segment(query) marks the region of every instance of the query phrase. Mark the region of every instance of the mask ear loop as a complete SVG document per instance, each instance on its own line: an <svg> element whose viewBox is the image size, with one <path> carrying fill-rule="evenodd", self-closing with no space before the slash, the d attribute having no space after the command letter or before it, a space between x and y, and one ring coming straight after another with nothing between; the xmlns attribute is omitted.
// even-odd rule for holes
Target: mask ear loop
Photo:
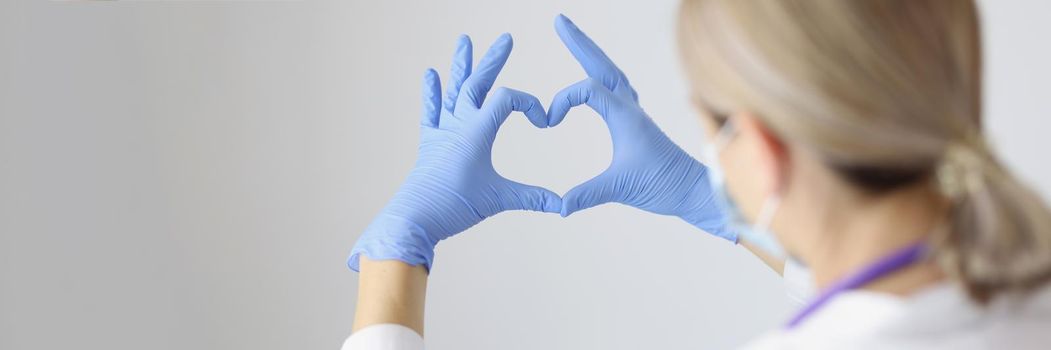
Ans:
<svg viewBox="0 0 1051 350"><path fill-rule="evenodd" d="M775 195L765 200L761 207L756 219L752 225L752 230L745 234L745 239L772 255L779 258L788 258L784 249L777 240L777 237L768 229L776 213L781 201L780 195Z"/></svg>
<svg viewBox="0 0 1051 350"><path fill-rule="evenodd" d="M764 201L764 202L756 219L755 225L756 229L769 232L769 227L776 213L781 201L781 197L779 194L775 194Z"/></svg>

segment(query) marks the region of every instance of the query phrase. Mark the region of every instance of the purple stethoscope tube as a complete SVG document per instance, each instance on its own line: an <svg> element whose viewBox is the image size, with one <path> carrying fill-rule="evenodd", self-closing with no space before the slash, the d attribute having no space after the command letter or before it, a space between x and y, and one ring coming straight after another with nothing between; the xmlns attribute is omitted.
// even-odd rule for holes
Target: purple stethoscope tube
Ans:
<svg viewBox="0 0 1051 350"><path fill-rule="evenodd" d="M920 242L907 246L892 253L867 266L856 273L834 283L826 289L815 299L799 312L786 324L785 329L791 329L795 327L823 306L835 296L843 292L855 289L887 275L916 263L924 258L927 251L927 244Z"/></svg>

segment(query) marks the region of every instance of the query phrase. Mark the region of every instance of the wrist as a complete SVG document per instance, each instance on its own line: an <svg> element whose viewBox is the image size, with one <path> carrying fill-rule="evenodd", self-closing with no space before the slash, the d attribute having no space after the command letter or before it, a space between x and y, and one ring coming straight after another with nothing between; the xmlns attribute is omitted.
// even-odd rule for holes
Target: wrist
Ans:
<svg viewBox="0 0 1051 350"><path fill-rule="evenodd" d="M694 163L691 169L684 178L690 184L679 215L686 222L713 235L733 242L737 242L737 234L728 229L726 218L711 186L707 169L704 165L690 158Z"/></svg>
<svg viewBox="0 0 1051 350"><path fill-rule="evenodd" d="M422 227L408 220L396 217L380 215L363 232L354 246L348 259L347 264L350 269L360 272L360 260L365 260L361 257L365 255L374 260L396 260L412 266L421 265L429 272L433 263L435 246L437 241L430 238Z"/></svg>
<svg viewBox="0 0 1051 350"><path fill-rule="evenodd" d="M423 335L424 308L427 278L426 270L421 266L412 266L399 261L377 260L361 256L358 292L358 298L352 332L376 324L399 324L410 328Z"/></svg>

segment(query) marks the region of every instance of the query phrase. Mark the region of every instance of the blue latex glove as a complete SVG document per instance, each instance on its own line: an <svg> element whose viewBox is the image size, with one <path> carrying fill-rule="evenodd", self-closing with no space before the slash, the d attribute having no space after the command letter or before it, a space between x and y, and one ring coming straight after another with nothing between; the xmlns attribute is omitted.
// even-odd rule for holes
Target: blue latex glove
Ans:
<svg viewBox="0 0 1051 350"><path fill-rule="evenodd" d="M526 93L505 88L496 89L487 101L486 96L509 56L512 46L511 35L504 34L497 39L472 73L471 42L465 35L460 38L452 66L451 81L447 86L443 102L438 74L432 69L425 72L423 87L423 114L421 122L421 138L416 165L399 190L383 210L366 229L355 245L348 260L348 267L358 272L360 253L374 260L400 260L411 265L423 264L429 271L432 265L435 245L441 240L463 231L488 217L507 210L530 210L557 213L561 207L560 196L548 190L507 180L494 170L491 160L491 150L499 127L513 111L523 112L532 124L543 129L548 126L548 120L539 99Z"/></svg>
<svg viewBox="0 0 1051 350"><path fill-rule="evenodd" d="M678 216L693 225L714 235L736 242L736 235L728 230L707 177L707 168L690 156L670 140L645 113L638 103L638 96L624 75L595 43L582 32L565 16L560 15L555 21L555 28L562 41L583 67L589 78L564 89L556 95L549 109L550 127L559 124L572 107L585 103L602 116L610 132L613 145L613 158L609 167L598 176L570 190L563 198L562 217L578 211L608 202L618 202L658 214Z"/></svg>

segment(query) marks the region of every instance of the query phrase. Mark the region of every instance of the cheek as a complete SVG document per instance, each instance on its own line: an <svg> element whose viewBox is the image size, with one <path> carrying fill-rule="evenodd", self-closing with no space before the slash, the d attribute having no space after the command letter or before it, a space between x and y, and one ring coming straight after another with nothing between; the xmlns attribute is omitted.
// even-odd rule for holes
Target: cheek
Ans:
<svg viewBox="0 0 1051 350"><path fill-rule="evenodd" d="M727 187L729 194L747 220L754 220L761 204L762 198L761 188L754 153L749 151L743 144L736 144L726 149L721 155L721 162L724 166Z"/></svg>
<svg viewBox="0 0 1051 350"><path fill-rule="evenodd" d="M834 178L830 178L818 160L810 157L805 153L797 152L794 158L795 162L789 168L788 182L783 192L782 201L772 223L772 229L778 236L783 246L788 252L800 257L809 256L811 247L819 247L821 242L826 239L821 223L830 215L830 209L837 205L829 203L827 199L839 192L839 185Z"/></svg>

